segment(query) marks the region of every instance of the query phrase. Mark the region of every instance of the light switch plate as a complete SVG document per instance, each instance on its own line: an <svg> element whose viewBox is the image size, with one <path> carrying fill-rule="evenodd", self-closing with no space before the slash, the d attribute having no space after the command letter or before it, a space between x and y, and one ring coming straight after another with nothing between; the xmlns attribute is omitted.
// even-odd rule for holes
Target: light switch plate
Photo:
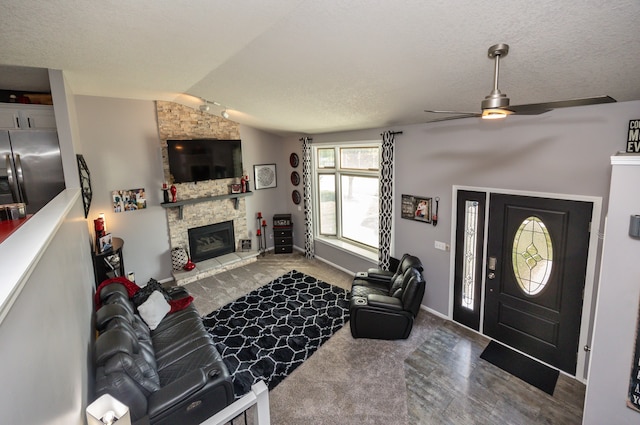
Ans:
<svg viewBox="0 0 640 425"><path fill-rule="evenodd" d="M444 242L439 241L435 241L435 243L434 245L436 249L444 251L449 251L449 245Z"/></svg>

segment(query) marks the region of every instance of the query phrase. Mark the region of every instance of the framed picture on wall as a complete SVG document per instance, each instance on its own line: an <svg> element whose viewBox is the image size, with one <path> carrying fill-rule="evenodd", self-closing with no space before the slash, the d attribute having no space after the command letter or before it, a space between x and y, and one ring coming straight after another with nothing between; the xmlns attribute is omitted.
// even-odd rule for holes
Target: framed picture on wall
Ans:
<svg viewBox="0 0 640 425"><path fill-rule="evenodd" d="M401 217L407 219L428 223L431 223L431 216L432 198L419 196L407 195L403 194L401 202Z"/></svg>
<svg viewBox="0 0 640 425"><path fill-rule="evenodd" d="M254 174L255 188L256 190L269 188L273 188L277 186L276 169L276 164L261 164L257 165L254 165Z"/></svg>

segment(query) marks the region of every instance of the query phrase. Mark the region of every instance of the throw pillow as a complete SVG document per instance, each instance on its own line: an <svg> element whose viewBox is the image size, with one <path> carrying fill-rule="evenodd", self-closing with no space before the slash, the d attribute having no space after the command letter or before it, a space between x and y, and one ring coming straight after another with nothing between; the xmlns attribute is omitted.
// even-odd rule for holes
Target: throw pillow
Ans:
<svg viewBox="0 0 640 425"><path fill-rule="evenodd" d="M157 290L151 293L145 302L138 307L138 312L142 318L149 327L150 330L154 330L171 309L170 305L166 300L161 292Z"/></svg>

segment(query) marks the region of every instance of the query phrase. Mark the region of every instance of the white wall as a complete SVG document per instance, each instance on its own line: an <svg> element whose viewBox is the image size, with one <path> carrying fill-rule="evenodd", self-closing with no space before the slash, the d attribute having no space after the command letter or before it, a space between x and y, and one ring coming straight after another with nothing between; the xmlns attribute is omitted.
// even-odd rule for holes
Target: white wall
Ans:
<svg viewBox="0 0 640 425"><path fill-rule="evenodd" d="M151 277L160 280L171 276L171 263L167 222L165 211L159 205L162 200L161 188L163 180L160 143L157 126L155 102L149 101L131 100L84 96L76 96L77 118L83 153L91 174L93 197L88 219L92 230L93 221L102 212L106 214L107 231L124 240L123 255L126 272L134 271L138 284L145 284ZM147 208L143 210L113 213L111 194L114 190L144 188L147 199Z"/></svg>
<svg viewBox="0 0 640 425"><path fill-rule="evenodd" d="M636 156L632 159L633 165L613 165L610 198L603 252L600 287L597 304L594 337L590 362L590 374L588 380L583 424L596 425L607 423L620 425L629 424L637 424L640 420L640 414L626 407L625 402L628 395L638 321L640 293L640 240L632 238L628 235L630 215L640 214L640 199L637 188L640 181L640 158ZM629 158L617 157L612 161L624 161Z"/></svg>
<svg viewBox="0 0 640 425"><path fill-rule="evenodd" d="M81 198L77 195L70 211L61 223L40 220L41 217L55 215L49 204L1 245L8 250L15 243L29 245L34 252L43 250L33 266L28 269L22 290L0 325L0 374L2 378L3 395L0 399L1 424L57 425L84 424L84 409L88 402L89 384L94 378L88 375L91 358L93 273L88 245L89 239L85 225ZM37 236L53 234L47 247L31 243L28 232L36 224L38 228ZM66 199L64 191L54 202L56 210L66 210L67 203L56 202ZM5 257L1 267L15 267Z"/></svg>

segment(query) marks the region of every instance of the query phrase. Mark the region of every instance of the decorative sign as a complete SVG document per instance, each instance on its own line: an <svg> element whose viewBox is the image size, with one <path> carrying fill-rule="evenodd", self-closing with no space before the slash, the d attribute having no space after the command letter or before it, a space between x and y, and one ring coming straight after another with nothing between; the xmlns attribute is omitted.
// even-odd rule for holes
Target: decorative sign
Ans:
<svg viewBox="0 0 640 425"><path fill-rule="evenodd" d="M640 412L640 340L638 332L640 329L640 314L639 316L636 331L635 349L631 371L627 404L628 407L636 411Z"/></svg>
<svg viewBox="0 0 640 425"><path fill-rule="evenodd" d="M640 153L640 119L635 120L631 120L629 123L629 127L627 144L626 153Z"/></svg>
<svg viewBox="0 0 640 425"><path fill-rule="evenodd" d="M428 197L422 197L402 194L401 211L401 217L407 219L419 221L427 223L431 223L431 212L432 198Z"/></svg>

